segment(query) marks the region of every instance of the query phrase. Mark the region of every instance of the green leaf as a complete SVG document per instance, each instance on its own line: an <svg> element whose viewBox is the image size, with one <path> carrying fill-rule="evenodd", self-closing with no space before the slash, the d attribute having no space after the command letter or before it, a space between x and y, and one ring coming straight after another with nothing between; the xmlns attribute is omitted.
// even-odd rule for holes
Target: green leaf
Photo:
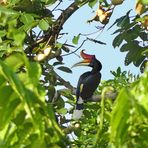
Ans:
<svg viewBox="0 0 148 148"><path fill-rule="evenodd" d="M58 42L58 43L55 44L55 46L59 49L61 49L63 46L63 44Z"/></svg>
<svg viewBox="0 0 148 148"><path fill-rule="evenodd" d="M120 17L120 21L117 22L117 26L123 28L121 27L125 28L129 25L130 21L129 16L129 14L131 10L129 10L126 14L126 15L122 17L122 20Z"/></svg>
<svg viewBox="0 0 148 148"><path fill-rule="evenodd" d="M125 44L123 44L123 45L120 49L121 52L124 52L129 50L129 51L134 49L138 47L139 47L139 42L135 40L133 41L131 41Z"/></svg>
<svg viewBox="0 0 148 148"><path fill-rule="evenodd" d="M39 21L39 27L43 30L48 30L49 26L49 23L44 19L43 19Z"/></svg>
<svg viewBox="0 0 148 148"><path fill-rule="evenodd" d="M13 39L15 41L15 45L19 46L23 46L23 43L26 36L26 32L25 34L24 30L20 30L23 28L19 29L21 28L18 29L14 28L10 29L9 30L7 33L7 37L10 39Z"/></svg>
<svg viewBox="0 0 148 148"><path fill-rule="evenodd" d="M119 22L118 20L117 26L122 28L122 27L126 28L126 26L128 26L130 21L129 16L127 16L123 17Z"/></svg>
<svg viewBox="0 0 148 148"><path fill-rule="evenodd" d="M6 85L6 83L5 79L1 74L0 76L0 87L3 87L1 86Z"/></svg>
<svg viewBox="0 0 148 148"><path fill-rule="evenodd" d="M10 86L5 86L1 88L0 89L0 117L1 115L0 122L0 130L2 130L9 122L10 121L14 111L19 104L20 104L20 100L19 100L17 95L14 92Z"/></svg>
<svg viewBox="0 0 148 148"><path fill-rule="evenodd" d="M140 32L139 34L140 38L144 41L147 41L148 40L147 33L145 32Z"/></svg>
<svg viewBox="0 0 148 148"><path fill-rule="evenodd" d="M22 97L24 96L24 87L23 86L19 80L16 74L14 74L12 70L5 64L0 60L0 73L4 76L6 80L9 80L9 82L12 86L12 87L16 92L17 93Z"/></svg>
<svg viewBox="0 0 148 148"><path fill-rule="evenodd" d="M84 114L86 118L91 118L91 114L88 110L84 110L83 113Z"/></svg>
<svg viewBox="0 0 148 148"><path fill-rule="evenodd" d="M19 111L21 112L17 112L17 114L15 118L13 120L14 123L19 126L19 125L23 124L24 120L25 120L26 112L23 110Z"/></svg>
<svg viewBox="0 0 148 148"><path fill-rule="evenodd" d="M110 71L113 76L116 77L117 75L115 71Z"/></svg>
<svg viewBox="0 0 148 148"><path fill-rule="evenodd" d="M20 14L16 11L11 9L5 8L7 7L0 6L0 12L3 13L7 14L8 15L17 15Z"/></svg>
<svg viewBox="0 0 148 148"><path fill-rule="evenodd" d="M98 1L99 0L90 0L88 4L90 8L91 7L92 8Z"/></svg>
<svg viewBox="0 0 148 148"><path fill-rule="evenodd" d="M38 23L37 21L35 22L35 21L30 24L26 24L19 28L20 30L24 30L26 32L35 27L39 24Z"/></svg>
<svg viewBox="0 0 148 148"><path fill-rule="evenodd" d="M7 99L12 95L13 91L9 86L3 86L5 87L1 87L0 90L0 109L4 108L2 107L5 106L8 102L7 103L8 100ZM7 92L7 93L6 94L6 92Z"/></svg>
<svg viewBox="0 0 148 148"><path fill-rule="evenodd" d="M72 73L72 70L67 67L63 66L61 66L56 69L58 69L65 72L70 73Z"/></svg>
<svg viewBox="0 0 148 148"><path fill-rule="evenodd" d="M63 115L67 114L68 110L66 108L62 108L56 111L60 114L64 114Z"/></svg>
<svg viewBox="0 0 148 148"><path fill-rule="evenodd" d="M114 26L116 24L122 21L125 16L120 17L122 18L116 19L116 20L108 29L108 30Z"/></svg>
<svg viewBox="0 0 148 148"><path fill-rule="evenodd" d="M14 39L17 46L23 46L25 37L26 37L26 33L23 31L19 31L21 32L16 32L14 35Z"/></svg>
<svg viewBox="0 0 148 148"><path fill-rule="evenodd" d="M59 98L58 99L55 103L57 107L57 109L59 109L64 108L65 104L65 102L61 97Z"/></svg>
<svg viewBox="0 0 148 148"><path fill-rule="evenodd" d="M68 53L70 50L70 48L66 46L62 46L62 48L64 51Z"/></svg>
<svg viewBox="0 0 148 148"><path fill-rule="evenodd" d="M50 72L52 73L48 73L45 78L45 79L48 83L49 80L51 85L55 85L57 81L57 79L54 73Z"/></svg>
<svg viewBox="0 0 148 148"><path fill-rule="evenodd" d="M74 36L73 41L72 39L73 44L78 44L79 38L80 38L80 34L76 36Z"/></svg>
<svg viewBox="0 0 148 148"><path fill-rule="evenodd" d="M134 62L133 60L133 64L137 67L139 67L143 61L144 61L145 57L140 55L137 59L136 58Z"/></svg>
<svg viewBox="0 0 148 148"><path fill-rule="evenodd" d="M19 78L16 73L15 73L5 64L0 60L0 73L4 76L7 81L9 81L9 83L12 88L17 95L20 99L21 101L25 101L26 107L26 109L28 113L32 118L34 121L33 110L29 107L31 103L35 103L35 99L37 102L37 97L34 93L27 89L26 88L23 83L19 80Z"/></svg>
<svg viewBox="0 0 148 148"><path fill-rule="evenodd" d="M130 103L129 98L133 99L130 97L129 96L129 92L125 89L123 89L118 96L116 102L114 103L116 103L113 109L111 119L111 131L110 135L111 137L111 141L116 141L116 145L118 148L119 144L121 147L124 143L126 136L128 132L128 124L127 122L130 115Z"/></svg>
<svg viewBox="0 0 148 148"><path fill-rule="evenodd" d="M136 26L131 29L127 29L129 30L123 33L123 34L125 41L130 42L137 38L138 38L139 34L141 30L139 26Z"/></svg>
<svg viewBox="0 0 148 148"><path fill-rule="evenodd" d="M121 27L125 28L129 25L130 21L129 18L129 14L131 10L129 10L126 14L126 15L121 17L117 19L116 20L108 29L108 30L114 26L116 24L118 25L116 26L123 28Z"/></svg>
<svg viewBox="0 0 148 148"><path fill-rule="evenodd" d="M55 62L54 61L53 66L62 65L65 63L59 62Z"/></svg>
<svg viewBox="0 0 148 148"><path fill-rule="evenodd" d="M130 49L130 50L127 54L125 58L125 65L129 65L132 61L135 66L139 66L144 59L145 58L142 54L145 49L146 48L143 48L138 45L139 46L135 46L135 47Z"/></svg>
<svg viewBox="0 0 148 148"><path fill-rule="evenodd" d="M121 73L121 67L118 67L117 70L117 77L119 77Z"/></svg>
<svg viewBox="0 0 148 148"><path fill-rule="evenodd" d="M117 47L119 47L122 42L123 42L123 38L122 34L118 34L120 35L117 35L114 39L112 44L114 48Z"/></svg>
<svg viewBox="0 0 148 148"><path fill-rule="evenodd" d="M148 1L146 0L139 0L143 3L141 4L148 5Z"/></svg>
<svg viewBox="0 0 148 148"><path fill-rule="evenodd" d="M39 64L40 63L34 62L30 62L28 66L27 67L27 72L30 79L31 84L35 85L34 86L34 87L38 85L39 80L41 76L41 68Z"/></svg>
<svg viewBox="0 0 148 148"><path fill-rule="evenodd" d="M123 29L118 29L111 34L113 35L117 33L119 33L123 31Z"/></svg>
<svg viewBox="0 0 148 148"><path fill-rule="evenodd" d="M0 30L0 37L4 37L6 34L6 30Z"/></svg>
<svg viewBox="0 0 148 148"><path fill-rule="evenodd" d="M53 4L57 1L55 0L40 0L43 2L47 5L52 4Z"/></svg>
<svg viewBox="0 0 148 148"><path fill-rule="evenodd" d="M144 60L141 65L140 68L141 73L143 73L146 67L146 65L148 62L148 60Z"/></svg>
<svg viewBox="0 0 148 148"><path fill-rule="evenodd" d="M130 44L123 44L121 48L120 49L121 52L125 52L131 49L132 48L134 47Z"/></svg>
<svg viewBox="0 0 148 148"><path fill-rule="evenodd" d="M55 95L55 91L56 93L54 86L50 85L48 88L48 93L47 93L49 101L51 101L52 102Z"/></svg>
<svg viewBox="0 0 148 148"><path fill-rule="evenodd" d="M31 14L23 13L20 18L21 21L25 24L29 24L33 23L34 19L34 18Z"/></svg>
<svg viewBox="0 0 148 148"><path fill-rule="evenodd" d="M16 69L17 71L19 67L20 68L23 64L24 66L24 57L22 53L14 53L12 54L5 59L5 63L10 67L11 67L12 70L16 72Z"/></svg>

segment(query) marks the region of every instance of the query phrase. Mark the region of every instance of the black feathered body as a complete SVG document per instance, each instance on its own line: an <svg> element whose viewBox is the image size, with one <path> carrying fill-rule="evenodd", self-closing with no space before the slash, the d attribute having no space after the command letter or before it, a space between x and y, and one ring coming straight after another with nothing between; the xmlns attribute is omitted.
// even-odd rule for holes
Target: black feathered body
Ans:
<svg viewBox="0 0 148 148"><path fill-rule="evenodd" d="M93 73L90 71L91 72L86 72L80 76L78 83L76 93L76 97L78 101L79 97L80 97L85 101L90 98L93 94L94 92L97 88L100 82L101 77L101 73L98 71L97 73Z"/></svg>

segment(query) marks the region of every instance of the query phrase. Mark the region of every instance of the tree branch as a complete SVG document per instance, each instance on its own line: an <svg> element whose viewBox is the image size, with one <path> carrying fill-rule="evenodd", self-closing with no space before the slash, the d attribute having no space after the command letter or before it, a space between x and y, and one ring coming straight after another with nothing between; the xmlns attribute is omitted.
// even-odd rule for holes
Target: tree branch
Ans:
<svg viewBox="0 0 148 148"><path fill-rule="evenodd" d="M56 39L57 39L60 32L61 31L64 24L73 13L78 9L79 9L79 3L75 2L73 2L70 6L63 11L56 21L52 27L52 28L49 34L49 38L47 43L51 45L55 43ZM87 1L85 0L81 1L84 2L83 5L87 3Z"/></svg>
<svg viewBox="0 0 148 148"><path fill-rule="evenodd" d="M38 46L41 43L46 42L46 45L50 44L48 45L53 46L58 38L59 34L63 27L64 23L68 20L70 16L83 5L84 5L89 1L85 0L80 1L82 2L74 2L68 7L64 10L63 10L61 14L53 24L50 29L51 30L49 30L39 39L35 41L28 47L27 47L26 51L32 51L33 48ZM50 59L57 57L55 56L57 55L51 55L53 56L48 58ZM81 6L80 5L81 3Z"/></svg>
<svg viewBox="0 0 148 148"><path fill-rule="evenodd" d="M117 92L110 91L105 94L105 99L108 99L115 100L118 94ZM101 95L94 95L87 101L93 102L97 102L101 101L102 97Z"/></svg>

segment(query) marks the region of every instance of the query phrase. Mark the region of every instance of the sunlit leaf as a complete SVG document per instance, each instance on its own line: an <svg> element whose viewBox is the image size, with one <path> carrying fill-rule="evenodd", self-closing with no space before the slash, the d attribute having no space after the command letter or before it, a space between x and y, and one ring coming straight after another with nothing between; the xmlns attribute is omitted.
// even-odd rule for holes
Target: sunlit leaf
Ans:
<svg viewBox="0 0 148 148"><path fill-rule="evenodd" d="M96 0L90 0L88 4L90 8L91 6L91 8L99 1Z"/></svg>
<svg viewBox="0 0 148 148"><path fill-rule="evenodd" d="M148 5L148 1L146 0L140 0L144 5Z"/></svg>
<svg viewBox="0 0 148 148"><path fill-rule="evenodd" d="M130 115L129 113L130 107L130 103L128 93L127 91L123 89L120 93L116 101L116 103L113 109L112 115L111 118L111 132L110 137L111 135L111 140L113 141L115 140L117 144L118 145L123 144L125 139L127 135L128 129L128 125L127 121Z"/></svg>
<svg viewBox="0 0 148 148"><path fill-rule="evenodd" d="M4 128L9 122L10 121L14 111L19 104L20 102L21 101L17 98L19 97L15 94L10 86L6 86L1 88L0 89L0 117L1 115L0 122L0 130Z"/></svg>
<svg viewBox="0 0 148 148"><path fill-rule="evenodd" d="M21 16L20 20L25 24L29 24L33 23L34 19L34 18L31 14L23 13Z"/></svg>
<svg viewBox="0 0 148 148"><path fill-rule="evenodd" d="M72 39L73 44L78 44L79 38L80 38L80 34L76 36L74 36L73 41Z"/></svg>
<svg viewBox="0 0 148 148"><path fill-rule="evenodd" d="M6 35L6 30L0 30L0 37L2 37Z"/></svg>
<svg viewBox="0 0 148 148"><path fill-rule="evenodd" d="M18 68L21 68L19 67L24 65L24 57L22 53L13 53L13 54L5 59L5 63L11 67L14 71L18 70Z"/></svg>
<svg viewBox="0 0 148 148"><path fill-rule="evenodd" d="M59 113L65 115L66 114L68 110L66 108L62 108L56 111Z"/></svg>
<svg viewBox="0 0 148 148"><path fill-rule="evenodd" d="M48 30L49 26L49 23L44 19L43 19L39 21L39 27L43 30Z"/></svg>

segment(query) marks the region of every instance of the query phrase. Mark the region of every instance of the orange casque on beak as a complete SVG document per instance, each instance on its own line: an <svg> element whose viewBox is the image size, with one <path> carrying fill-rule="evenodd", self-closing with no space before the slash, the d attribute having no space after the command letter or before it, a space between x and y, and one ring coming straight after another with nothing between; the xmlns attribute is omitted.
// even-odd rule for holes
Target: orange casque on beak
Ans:
<svg viewBox="0 0 148 148"><path fill-rule="evenodd" d="M80 54L83 59L86 59L91 61L93 57L94 59L95 55L91 55L84 53L84 50L82 50Z"/></svg>
<svg viewBox="0 0 148 148"><path fill-rule="evenodd" d="M80 54L81 56L84 60L73 65L72 68L78 66L88 66L93 58L95 57L95 55L91 55L84 53L84 50L82 50Z"/></svg>

